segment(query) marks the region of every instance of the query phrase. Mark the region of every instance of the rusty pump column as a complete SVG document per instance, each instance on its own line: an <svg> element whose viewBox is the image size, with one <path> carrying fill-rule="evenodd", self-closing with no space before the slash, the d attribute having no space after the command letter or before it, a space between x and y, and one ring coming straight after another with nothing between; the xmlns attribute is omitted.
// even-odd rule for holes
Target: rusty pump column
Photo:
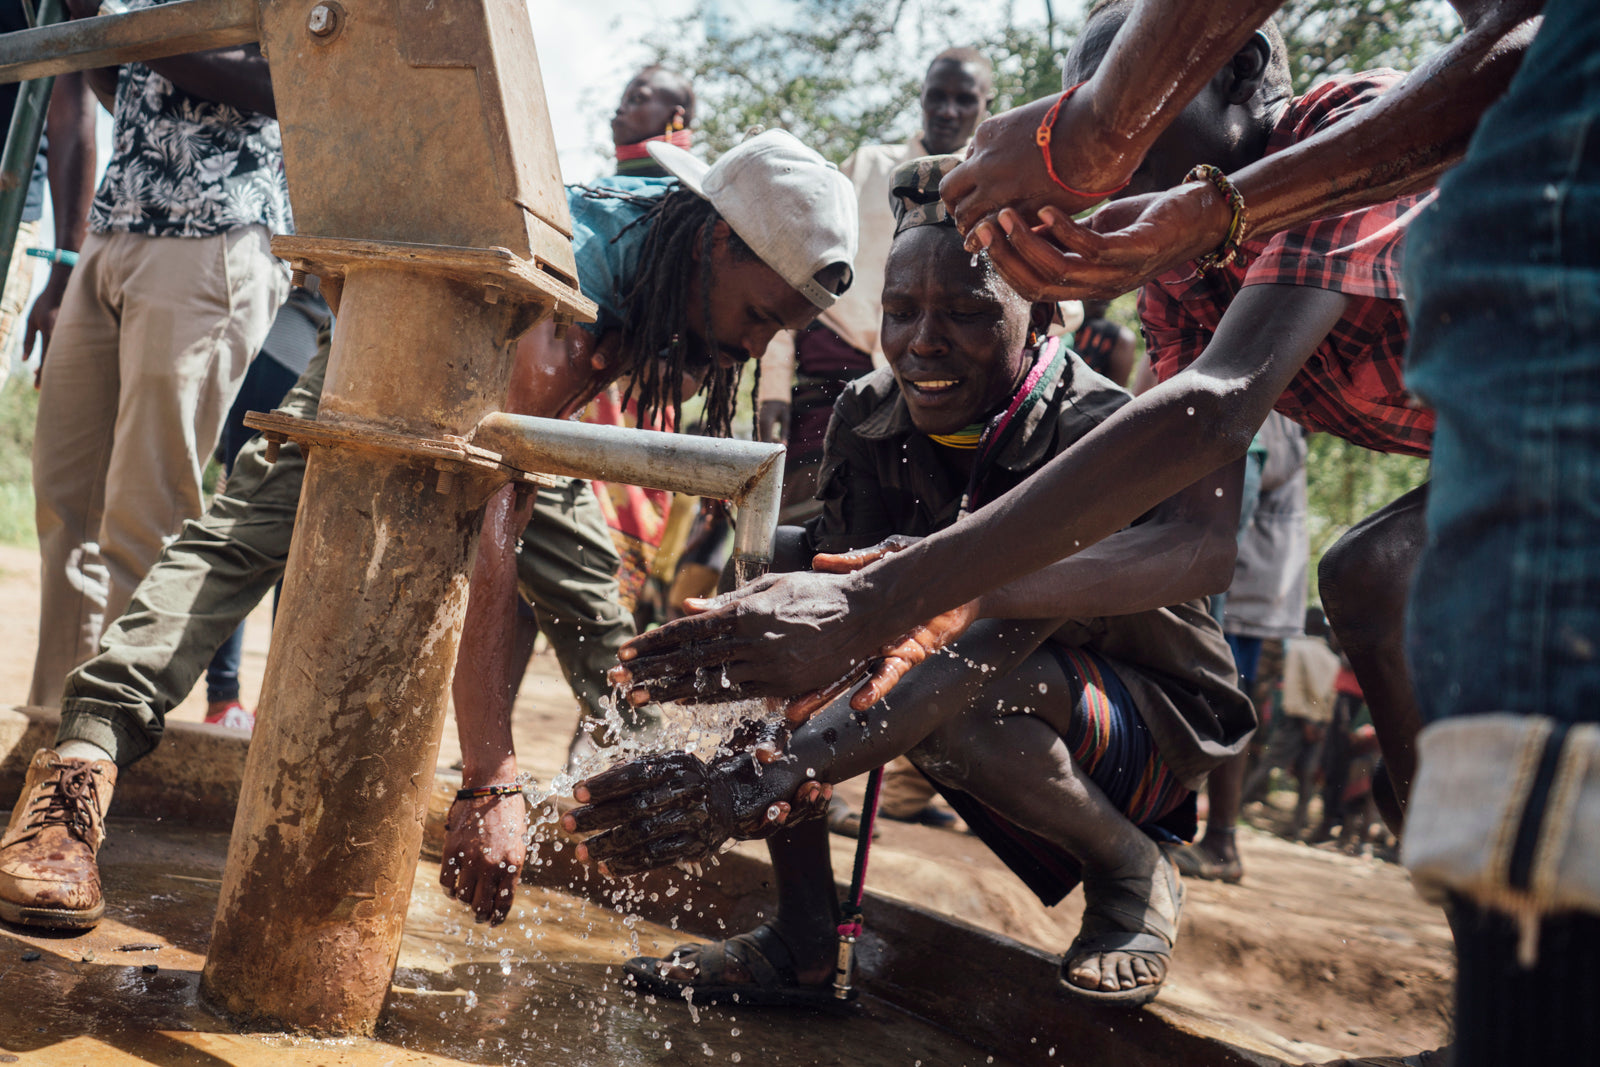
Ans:
<svg viewBox="0 0 1600 1067"><path fill-rule="evenodd" d="M318 275L337 301L337 323L319 417L284 432L308 452L304 488L202 984L207 1001L256 1024L331 1033L371 1032L388 992L418 857L483 502L512 473L463 443L481 418L504 404L514 339L544 315L591 320L593 307L576 292L567 214L524 0L348 0L320 3L263 0L260 41L271 65L299 234L274 241L274 250L300 272Z"/></svg>

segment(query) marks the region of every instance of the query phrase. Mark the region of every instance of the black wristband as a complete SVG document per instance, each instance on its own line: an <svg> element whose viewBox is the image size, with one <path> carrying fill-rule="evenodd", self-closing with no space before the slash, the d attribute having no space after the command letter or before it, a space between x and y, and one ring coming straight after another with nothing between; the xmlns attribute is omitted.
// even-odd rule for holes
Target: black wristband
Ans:
<svg viewBox="0 0 1600 1067"><path fill-rule="evenodd" d="M516 783L499 784L477 787L468 787L459 789L456 794L456 800L468 800L493 796L503 796L519 794L523 793L523 786Z"/></svg>

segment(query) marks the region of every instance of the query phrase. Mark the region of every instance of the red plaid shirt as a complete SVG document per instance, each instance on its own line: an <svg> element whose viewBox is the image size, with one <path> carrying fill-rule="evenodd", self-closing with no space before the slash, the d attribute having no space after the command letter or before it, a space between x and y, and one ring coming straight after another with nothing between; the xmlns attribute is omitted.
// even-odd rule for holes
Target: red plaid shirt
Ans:
<svg viewBox="0 0 1600 1067"><path fill-rule="evenodd" d="M1244 245L1240 259L1228 267L1196 278L1192 266L1176 269L1147 283L1140 294L1139 309L1152 367L1163 382L1190 365L1208 345L1233 298L1247 284L1285 284L1315 287L1350 294L1347 312L1288 385L1274 408L1312 431L1327 432L1376 451L1428 456L1435 423L1433 411L1418 407L1404 385L1403 360L1408 328L1400 298L1399 267L1406 227L1432 193L1402 198L1316 221ZM1402 78L1388 70L1337 77L1294 101L1272 131L1266 154L1279 151L1349 116Z"/></svg>

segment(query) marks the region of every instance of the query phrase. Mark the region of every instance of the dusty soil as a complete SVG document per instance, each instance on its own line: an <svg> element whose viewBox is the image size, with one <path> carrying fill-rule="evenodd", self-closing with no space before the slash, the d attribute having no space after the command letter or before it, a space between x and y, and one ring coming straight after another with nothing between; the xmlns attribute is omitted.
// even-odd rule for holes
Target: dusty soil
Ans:
<svg viewBox="0 0 1600 1067"><path fill-rule="evenodd" d="M1311 1061L1335 1055L1409 1054L1447 1041L1452 963L1449 932L1441 912L1416 896L1403 869L1389 863L1296 844L1247 827L1240 832L1246 879L1234 886L1190 880L1181 937L1164 999L1216 1015L1279 1041ZM950 914L1052 952L1064 949L1076 930L1082 906L1077 894L1055 909L1046 909L972 837L960 832L890 823L872 851L872 888ZM574 705L548 651L536 655L517 702L515 734L524 769L546 781L561 768L575 717ZM31 549L0 548L0 702L21 703L26 696L37 626L38 557ZM263 606L249 620L242 674L247 705L259 690L270 634L270 611ZM174 711L175 718L197 721L204 715L203 688ZM854 842L835 837L834 868L847 873ZM447 766L458 756L452 731L447 731L440 763ZM1271 811L1255 813L1262 824L1272 823Z"/></svg>

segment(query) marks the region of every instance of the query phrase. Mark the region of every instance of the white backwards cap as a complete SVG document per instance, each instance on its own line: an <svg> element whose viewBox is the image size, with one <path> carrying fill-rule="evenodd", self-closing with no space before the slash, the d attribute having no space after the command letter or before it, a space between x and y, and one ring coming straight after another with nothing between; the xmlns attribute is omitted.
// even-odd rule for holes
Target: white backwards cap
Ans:
<svg viewBox="0 0 1600 1067"><path fill-rule="evenodd" d="M849 180L832 164L784 130L771 130L746 139L709 166L682 148L657 140L647 143L651 157L693 191L708 200L730 227L766 265L820 309L828 309L838 297L817 281L817 274L837 262L847 267L840 293L849 285L858 244L858 221L855 191Z"/></svg>

